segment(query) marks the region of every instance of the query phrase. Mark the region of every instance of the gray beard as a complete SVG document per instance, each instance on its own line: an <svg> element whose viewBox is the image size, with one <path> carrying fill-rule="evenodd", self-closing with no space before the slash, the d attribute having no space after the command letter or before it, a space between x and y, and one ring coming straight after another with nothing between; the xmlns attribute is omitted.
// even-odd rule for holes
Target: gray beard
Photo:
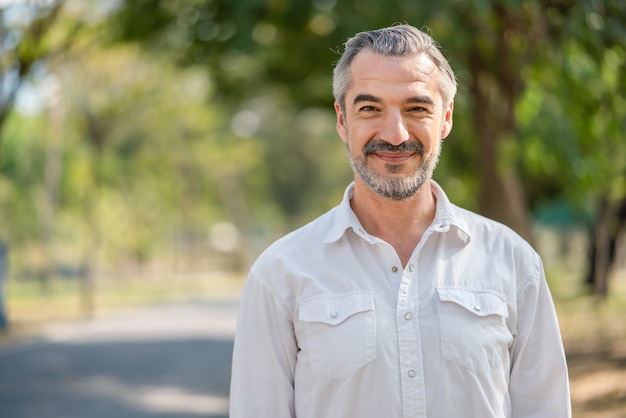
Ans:
<svg viewBox="0 0 626 418"><path fill-rule="evenodd" d="M416 151L423 157L425 152L422 144L417 141L405 142L397 146L378 141L370 141L359 156L353 156L348 147L347 150L350 164L354 172L372 191L381 196L387 198L397 201L407 199L415 195L426 182L430 181L439 159L440 149L435 153L428 156L421 163L417 171L402 178L386 176L377 172L368 165L367 157L373 152L380 150L389 151ZM400 164L386 164L386 169L392 172L398 171L402 168Z"/></svg>

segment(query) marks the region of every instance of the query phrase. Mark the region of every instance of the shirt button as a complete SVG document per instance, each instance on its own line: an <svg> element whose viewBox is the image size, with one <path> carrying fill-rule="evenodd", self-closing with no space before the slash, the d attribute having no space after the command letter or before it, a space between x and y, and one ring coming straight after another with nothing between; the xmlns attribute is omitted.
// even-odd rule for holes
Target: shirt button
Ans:
<svg viewBox="0 0 626 418"><path fill-rule="evenodd" d="M406 312L404 316L405 320L410 321L412 318L412 313L410 312Z"/></svg>
<svg viewBox="0 0 626 418"><path fill-rule="evenodd" d="M479 305L476 305L473 307L475 311L481 311L482 309L483 308Z"/></svg>
<svg viewBox="0 0 626 418"><path fill-rule="evenodd" d="M391 268L392 272L396 273L398 271L398 267L394 266Z"/></svg>
<svg viewBox="0 0 626 418"><path fill-rule="evenodd" d="M409 271L412 272L414 271L414 266L415 265L411 264L409 266Z"/></svg>
<svg viewBox="0 0 626 418"><path fill-rule="evenodd" d="M338 317L338 313L336 312L332 312L330 315L330 317L334 319Z"/></svg>
<svg viewBox="0 0 626 418"><path fill-rule="evenodd" d="M415 378L417 373L416 372L416 371L412 369L408 371L408 376L411 378Z"/></svg>

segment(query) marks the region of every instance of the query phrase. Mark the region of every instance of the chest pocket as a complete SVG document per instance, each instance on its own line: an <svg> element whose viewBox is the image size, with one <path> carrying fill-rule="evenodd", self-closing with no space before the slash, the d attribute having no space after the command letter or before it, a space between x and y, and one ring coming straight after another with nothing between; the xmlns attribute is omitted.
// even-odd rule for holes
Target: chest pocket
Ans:
<svg viewBox="0 0 626 418"><path fill-rule="evenodd" d="M505 323L508 313L505 298L495 291L478 289L444 288L437 289L439 297L439 312L442 358L460 365L480 375L485 374L489 369L501 367L503 356L508 355L508 348L513 338Z"/></svg>
<svg viewBox="0 0 626 418"><path fill-rule="evenodd" d="M376 358L376 347L374 297L370 292L352 292L341 295L322 295L307 299L300 304L299 319L304 325L306 340L300 344L301 350L305 350L313 372L331 378L343 379Z"/></svg>

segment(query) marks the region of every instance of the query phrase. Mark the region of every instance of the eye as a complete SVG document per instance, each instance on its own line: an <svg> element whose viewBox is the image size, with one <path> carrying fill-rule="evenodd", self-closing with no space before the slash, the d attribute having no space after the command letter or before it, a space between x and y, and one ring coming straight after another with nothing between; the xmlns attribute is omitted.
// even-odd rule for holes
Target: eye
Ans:
<svg viewBox="0 0 626 418"><path fill-rule="evenodd" d="M378 110L376 107L369 105L367 105L360 108L359 111L364 112L374 112Z"/></svg>
<svg viewBox="0 0 626 418"><path fill-rule="evenodd" d="M423 107L419 106L415 106L417 107L413 107L409 108L409 112L427 112L427 109Z"/></svg>

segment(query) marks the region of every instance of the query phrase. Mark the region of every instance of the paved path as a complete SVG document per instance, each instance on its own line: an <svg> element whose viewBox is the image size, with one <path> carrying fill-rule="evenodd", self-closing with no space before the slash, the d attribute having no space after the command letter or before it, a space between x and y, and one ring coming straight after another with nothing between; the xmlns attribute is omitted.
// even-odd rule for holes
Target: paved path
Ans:
<svg viewBox="0 0 626 418"><path fill-rule="evenodd" d="M0 347L0 417L7 418L227 418L227 411L232 343L236 313L237 301L198 301L162 305L121 313L107 315L91 320L55 323L47 326L37 338Z"/></svg>

